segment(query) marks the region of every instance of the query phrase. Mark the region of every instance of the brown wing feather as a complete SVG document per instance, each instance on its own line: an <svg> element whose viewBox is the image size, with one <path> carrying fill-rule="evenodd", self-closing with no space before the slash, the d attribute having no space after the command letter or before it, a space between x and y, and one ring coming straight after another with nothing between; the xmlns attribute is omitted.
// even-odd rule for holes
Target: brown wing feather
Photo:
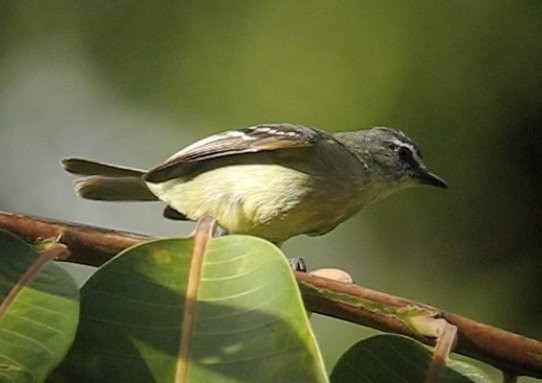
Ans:
<svg viewBox="0 0 542 383"><path fill-rule="evenodd" d="M183 149L172 156L163 164L147 172L144 177L147 182L162 182L185 175L192 169L195 163L228 156L267 151L308 147L322 139L332 137L325 133L314 129L298 125L287 124L270 124L260 125L244 129L230 131L205 138Z"/></svg>

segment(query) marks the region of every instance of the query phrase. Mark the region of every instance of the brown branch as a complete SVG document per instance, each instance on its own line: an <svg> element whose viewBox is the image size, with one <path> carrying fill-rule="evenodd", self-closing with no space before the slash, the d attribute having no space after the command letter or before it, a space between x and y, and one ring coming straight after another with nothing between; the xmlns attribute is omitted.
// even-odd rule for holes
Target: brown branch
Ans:
<svg viewBox="0 0 542 383"><path fill-rule="evenodd" d="M347 284L314 276L309 274L297 272L296 277L300 285L306 305L311 311L335 317L381 330L405 335L429 345L435 345L435 338L431 336L425 336L414 330L414 328L395 316L368 310L358 305L345 303L345 298L340 302L326 297L325 292L331 291L335 295L376 303L380 306L394 307L398 310L414 307L422 308L432 315L434 319L443 319L457 327L457 342L454 349L455 352L483 361L511 375L521 375L542 378L542 342L494 327L421 303L365 288L354 284Z"/></svg>
<svg viewBox="0 0 542 383"><path fill-rule="evenodd" d="M0 228L15 234L31 244L38 245L44 242L53 241L61 243L67 247L69 254L63 256L61 260L70 262L95 266L101 265L122 250L139 242L151 239L149 236L78 224L34 217L0 211Z"/></svg>
<svg viewBox="0 0 542 383"><path fill-rule="evenodd" d="M368 302L368 306L385 307L398 311L413 307L422 311L433 319L442 320L457 327L457 341L453 351L488 363L504 371L507 376L524 375L542 379L542 342L519 335L417 302L365 288L354 284L335 281L304 273L296 273L296 277L300 285L307 308L312 311L385 331L406 335L429 345L434 345L436 337L429 333L421 333L403 320L387 313L369 309L355 302ZM9 213L0 212L0 227L13 233L34 244L53 239L57 240L68 248L69 254L61 260L78 263L99 266L125 248L152 238L147 236L64 222L55 221Z"/></svg>

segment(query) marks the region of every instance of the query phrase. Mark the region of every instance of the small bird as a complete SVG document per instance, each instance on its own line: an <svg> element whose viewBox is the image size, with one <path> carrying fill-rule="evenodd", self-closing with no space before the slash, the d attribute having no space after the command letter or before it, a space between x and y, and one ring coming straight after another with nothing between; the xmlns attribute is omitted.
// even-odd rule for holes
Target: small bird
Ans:
<svg viewBox="0 0 542 383"><path fill-rule="evenodd" d="M216 218L220 226L228 232L262 237L279 245L291 237L303 234L314 236L325 234L372 202L395 192L417 184L424 184L447 189L446 181L426 169L419 147L403 133L395 129L380 127L331 135L319 130L299 125L279 123L259 125L239 130L233 130L207 137L177 152L160 165L148 171L108 164L80 158L68 158L61 160L65 171L86 177L77 180L75 189L78 195L86 199L112 201L146 201L161 200L167 204L163 215L173 219L196 220L205 215Z"/></svg>

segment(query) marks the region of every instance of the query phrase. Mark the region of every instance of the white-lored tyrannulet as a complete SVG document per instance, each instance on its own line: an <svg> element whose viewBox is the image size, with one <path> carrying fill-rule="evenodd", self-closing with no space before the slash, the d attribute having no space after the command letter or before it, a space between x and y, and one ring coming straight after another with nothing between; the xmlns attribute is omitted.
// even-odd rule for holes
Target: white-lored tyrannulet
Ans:
<svg viewBox="0 0 542 383"><path fill-rule="evenodd" d="M402 132L390 128L378 127L373 129L339 133L332 135L312 128L285 123L260 125L244 129L229 131L205 138L179 151L160 165L148 171L111 165L79 158L67 158L61 162L68 172L87 176L77 181L76 190L82 198L112 201L136 201L163 200L167 205L165 215L171 218L195 220L206 214L216 218L220 226L230 232L258 236L280 244L289 238L300 234L317 235L325 234L358 212L369 203L397 191L416 184L424 184L446 188L446 182L426 169L418 146Z"/></svg>

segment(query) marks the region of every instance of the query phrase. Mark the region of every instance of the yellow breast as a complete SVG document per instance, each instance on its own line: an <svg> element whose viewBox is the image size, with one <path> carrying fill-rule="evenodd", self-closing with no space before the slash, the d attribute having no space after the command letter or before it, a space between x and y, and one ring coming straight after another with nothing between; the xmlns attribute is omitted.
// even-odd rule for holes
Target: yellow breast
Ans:
<svg viewBox="0 0 542 383"><path fill-rule="evenodd" d="M206 214L215 217L220 225L228 231L234 233L255 235L279 243L293 236L305 233L310 234L323 234L351 216L361 209L360 201L356 198L357 190L346 190L343 185L336 185L328 179L319 179L312 175L276 164L246 164L226 166L206 171L190 178L179 178L160 183L147 183L150 190L160 199L190 219L195 220Z"/></svg>

